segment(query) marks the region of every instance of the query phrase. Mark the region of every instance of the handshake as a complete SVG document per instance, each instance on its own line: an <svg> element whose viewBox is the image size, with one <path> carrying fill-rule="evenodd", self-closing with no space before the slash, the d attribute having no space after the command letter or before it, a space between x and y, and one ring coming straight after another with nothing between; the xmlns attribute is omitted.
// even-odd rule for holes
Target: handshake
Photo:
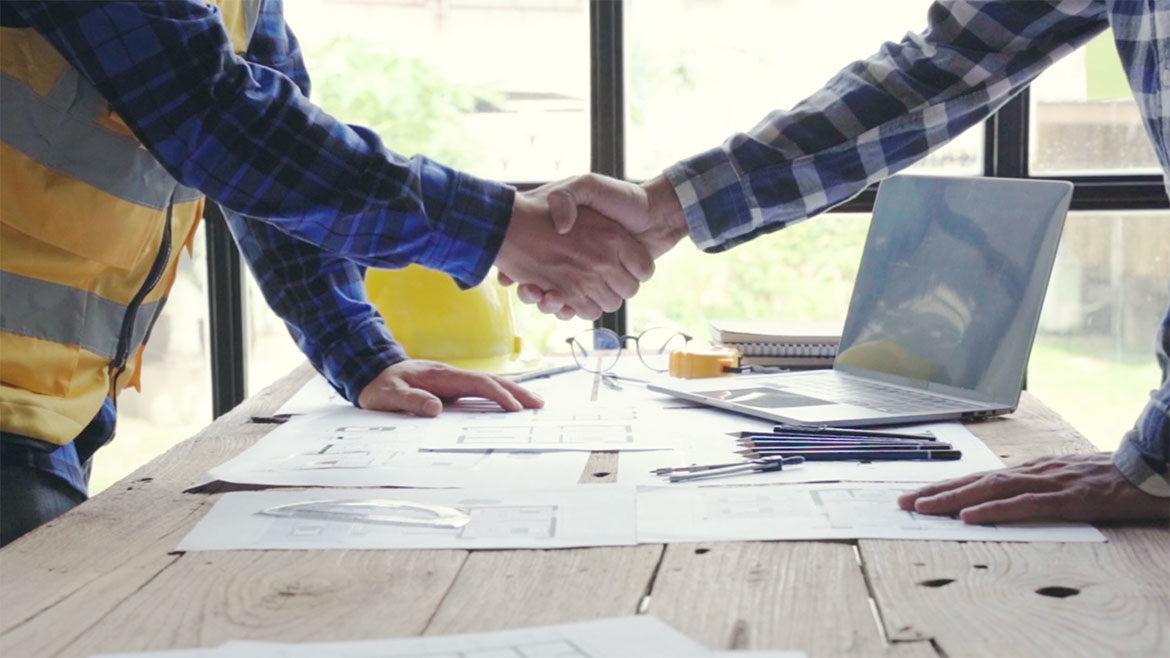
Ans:
<svg viewBox="0 0 1170 658"><path fill-rule="evenodd" d="M689 233L679 199L669 181L663 175L639 185L596 174L586 174L516 194L510 224L496 258L499 280L503 285L519 284L518 295L522 302L536 304L540 310L564 320L577 316L590 320L618 309L654 272L654 259L663 254Z"/></svg>

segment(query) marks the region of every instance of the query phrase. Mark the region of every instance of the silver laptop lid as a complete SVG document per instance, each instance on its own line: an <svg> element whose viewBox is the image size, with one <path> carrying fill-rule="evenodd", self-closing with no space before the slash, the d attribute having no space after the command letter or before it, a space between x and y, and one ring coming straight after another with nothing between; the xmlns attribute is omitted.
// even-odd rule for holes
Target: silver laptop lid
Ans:
<svg viewBox="0 0 1170 658"><path fill-rule="evenodd" d="M1067 182L1008 179L901 176L889 178L881 184L834 368L858 375L992 403L1016 405L1073 187Z"/></svg>

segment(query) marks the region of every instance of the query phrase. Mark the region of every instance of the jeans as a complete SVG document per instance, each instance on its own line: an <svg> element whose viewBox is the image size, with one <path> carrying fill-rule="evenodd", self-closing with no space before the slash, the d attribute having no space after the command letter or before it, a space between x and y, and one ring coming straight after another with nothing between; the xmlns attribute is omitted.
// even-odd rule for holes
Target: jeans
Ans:
<svg viewBox="0 0 1170 658"><path fill-rule="evenodd" d="M5 545L37 527L61 515L84 501L87 497L60 478L43 471L25 466L0 464L0 546Z"/></svg>

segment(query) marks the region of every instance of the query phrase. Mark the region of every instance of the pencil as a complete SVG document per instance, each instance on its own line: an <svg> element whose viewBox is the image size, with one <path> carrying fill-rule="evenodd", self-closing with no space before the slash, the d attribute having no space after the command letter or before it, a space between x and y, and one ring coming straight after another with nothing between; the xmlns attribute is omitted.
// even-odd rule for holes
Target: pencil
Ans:
<svg viewBox="0 0 1170 658"><path fill-rule="evenodd" d="M739 451L738 453L749 459L799 456L808 461L924 461L930 460L951 461L960 459L962 455L960 450L890 450L886 449L874 450L799 450L758 451Z"/></svg>

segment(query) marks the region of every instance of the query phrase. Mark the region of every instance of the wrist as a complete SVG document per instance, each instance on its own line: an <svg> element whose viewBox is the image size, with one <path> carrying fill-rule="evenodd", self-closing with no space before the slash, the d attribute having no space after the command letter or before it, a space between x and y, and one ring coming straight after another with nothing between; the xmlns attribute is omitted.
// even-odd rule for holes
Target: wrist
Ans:
<svg viewBox="0 0 1170 658"><path fill-rule="evenodd" d="M647 197L651 222L652 226L660 227L675 243L690 234L685 213L674 187L664 175L659 175L641 184Z"/></svg>

